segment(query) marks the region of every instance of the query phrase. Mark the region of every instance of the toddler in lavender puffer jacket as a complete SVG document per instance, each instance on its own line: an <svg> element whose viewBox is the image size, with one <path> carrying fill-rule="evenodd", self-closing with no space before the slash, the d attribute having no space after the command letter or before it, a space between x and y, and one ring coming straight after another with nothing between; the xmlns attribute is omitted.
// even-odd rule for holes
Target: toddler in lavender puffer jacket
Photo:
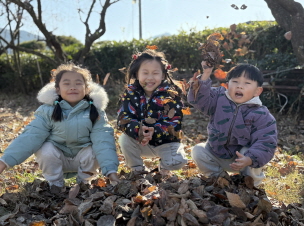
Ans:
<svg viewBox="0 0 304 226"><path fill-rule="evenodd" d="M222 171L238 172L252 177L254 181L254 185L258 186L265 177L262 171L262 167L272 159L277 146L277 134L276 121L265 105L263 106L259 96L262 92L263 76L259 69L252 65L248 64L240 64L232 68L227 74L227 89L223 87L211 87L212 82L210 76L213 68L208 68L203 60L202 64L204 72L200 79L197 78L197 72L190 81L191 85L188 95L188 102L205 114L210 117L208 128L208 139L206 143L197 144L192 151L192 157L202 173L209 177L219 175Z"/></svg>

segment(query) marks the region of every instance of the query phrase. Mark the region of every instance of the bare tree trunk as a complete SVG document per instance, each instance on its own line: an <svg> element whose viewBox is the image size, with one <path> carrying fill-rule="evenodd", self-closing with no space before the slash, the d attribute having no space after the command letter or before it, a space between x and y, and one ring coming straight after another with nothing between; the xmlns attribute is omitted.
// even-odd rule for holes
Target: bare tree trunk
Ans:
<svg viewBox="0 0 304 226"><path fill-rule="evenodd" d="M293 0L265 0L273 15L279 25L287 31L291 31L292 35L291 41L293 48L295 54L300 65L304 65L304 11L303 6L299 3Z"/></svg>
<svg viewBox="0 0 304 226"><path fill-rule="evenodd" d="M33 21L38 28L42 33L46 39L46 43L49 48L54 52L56 61L59 63L66 62L67 58L67 56L63 50L55 35L48 31L45 24L43 22L42 17L41 4L41 0L37 0L37 11L38 9L37 16L34 10L34 8L28 1L14 0L9 0L12 2L27 11L33 20Z"/></svg>

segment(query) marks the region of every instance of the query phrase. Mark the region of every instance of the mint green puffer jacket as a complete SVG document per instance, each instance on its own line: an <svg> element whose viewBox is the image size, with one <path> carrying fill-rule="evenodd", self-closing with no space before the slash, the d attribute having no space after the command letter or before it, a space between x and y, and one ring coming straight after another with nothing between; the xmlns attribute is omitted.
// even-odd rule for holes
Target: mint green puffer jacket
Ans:
<svg viewBox="0 0 304 226"><path fill-rule="evenodd" d="M39 92L37 97L39 101L43 103L35 112L35 118L30 124L26 126L22 134L15 139L8 147L1 158L1 160L11 167L20 164L37 151L38 151L44 142L51 142L57 147L62 150L64 155L68 157L75 157L79 151L83 148L91 145L95 153L103 174L106 175L110 171L117 171L119 162L117 156L113 128L109 125L105 111L108 102L108 98L104 89L96 83L91 83L90 88L91 92L89 94L99 112L99 118L93 126L89 116L90 112L90 104L85 100L80 101L76 106L72 107L64 99L59 103L62 109L64 120L57 122L53 121L51 117L54 109L54 102L57 98L57 94L53 83L49 83Z"/></svg>

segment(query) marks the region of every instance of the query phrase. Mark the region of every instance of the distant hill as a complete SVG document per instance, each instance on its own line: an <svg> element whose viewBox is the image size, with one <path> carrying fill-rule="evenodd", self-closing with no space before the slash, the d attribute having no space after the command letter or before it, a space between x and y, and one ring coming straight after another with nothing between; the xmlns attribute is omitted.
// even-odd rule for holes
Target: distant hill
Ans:
<svg viewBox="0 0 304 226"><path fill-rule="evenodd" d="M36 35L33 34L26 31L20 30L20 43L27 41L42 39L40 36ZM5 29L0 35L1 36L5 39L5 40L10 41L10 35L9 30ZM1 27L0 29L1 31Z"/></svg>

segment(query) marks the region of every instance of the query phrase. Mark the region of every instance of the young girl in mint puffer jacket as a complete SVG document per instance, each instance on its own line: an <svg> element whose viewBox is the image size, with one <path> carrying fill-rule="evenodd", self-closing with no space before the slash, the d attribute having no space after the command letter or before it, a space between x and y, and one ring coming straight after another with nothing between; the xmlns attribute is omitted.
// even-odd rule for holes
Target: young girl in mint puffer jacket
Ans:
<svg viewBox="0 0 304 226"><path fill-rule="evenodd" d="M97 174L99 169L101 168L102 173L112 181L119 181L117 174L118 162L116 151L113 128L109 125L105 111L108 102L108 98L104 89L100 86L92 81L90 72L86 69L77 66L72 63L60 65L52 74L54 81L46 85L38 94L37 99L44 104L38 108L35 113L35 118L25 129L23 133L19 136L8 146L0 160L0 174L5 168L12 167L21 163L34 154L44 177L48 181L52 191L64 190L64 178L77 174L77 182L88 184L93 176Z"/></svg>
<svg viewBox="0 0 304 226"><path fill-rule="evenodd" d="M204 72L199 80L196 73L190 82L191 84L188 95L188 99L189 103L211 118L208 125L208 139L206 143L197 144L192 151L192 157L199 168L206 176L217 176L224 171L239 172L245 175L249 175L253 178L255 187L259 185L265 177L262 171L262 167L272 159L277 146L277 134L276 121L265 105L263 106L259 96L262 92L263 76L259 69L252 65L248 64L240 64L231 69L227 74L226 80L228 88L220 87L211 87L212 83L210 76L213 68L208 67L203 60L202 64Z"/></svg>

